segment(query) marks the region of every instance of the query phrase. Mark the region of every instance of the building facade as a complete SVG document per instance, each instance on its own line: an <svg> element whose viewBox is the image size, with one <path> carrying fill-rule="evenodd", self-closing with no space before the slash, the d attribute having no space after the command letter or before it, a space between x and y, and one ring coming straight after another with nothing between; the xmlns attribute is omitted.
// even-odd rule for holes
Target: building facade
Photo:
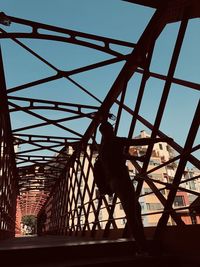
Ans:
<svg viewBox="0 0 200 267"><path fill-rule="evenodd" d="M157 188L167 200L169 191L165 184L172 184L177 168L177 163L173 162L160 168L154 169L158 166L176 156L175 151L166 143L161 142L154 144L153 152L151 156L147 171L150 172L148 176L155 184ZM195 177L199 177L200 171L196 169L188 168L187 167L182 178L182 189L178 190L172 207L177 210L183 221L188 224L200 223L200 220L198 214L195 219L193 219L188 208L191 203L196 199L200 191L200 178L192 179ZM163 206L151 189L149 185L144 180L141 196L139 199L141 207L143 223L145 227L156 226L160 218L163 211ZM124 212L119 199L115 208L114 215L118 228L123 228L126 221ZM130 177L133 181L133 185L137 186L137 170L131 162L130 160L127 160L127 164L129 171ZM146 154L147 146L138 146L136 147L130 147L129 152L131 155L142 156ZM99 217L102 222L102 227L105 227L107 215L103 208ZM134 138L147 138L151 136L144 131L140 131L140 135ZM168 225L174 225L175 223L171 217L168 219ZM196 195L184 190L185 188L197 193ZM108 203L112 204L112 197L107 197ZM138 163L142 166L142 163Z"/></svg>

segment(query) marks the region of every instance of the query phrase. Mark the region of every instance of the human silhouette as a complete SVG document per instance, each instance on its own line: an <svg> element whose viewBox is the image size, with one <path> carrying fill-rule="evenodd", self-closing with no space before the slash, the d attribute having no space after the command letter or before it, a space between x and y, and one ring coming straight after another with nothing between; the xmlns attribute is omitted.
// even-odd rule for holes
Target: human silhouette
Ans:
<svg viewBox="0 0 200 267"><path fill-rule="evenodd" d="M117 196L120 200L123 208L126 214L127 224L129 231L136 241L138 252L146 251L146 243L142 221L141 216L141 208L138 200L136 196L135 190L129 175L128 169L126 165L126 158L124 154L125 149L130 146L137 146L148 145L152 143L162 142L169 141L169 138L151 138L131 139L120 137L115 136L112 125L108 122L104 122L100 125L99 129L102 135L102 142L100 147L99 156L106 179L111 189ZM137 156L135 159L138 160Z"/></svg>
<svg viewBox="0 0 200 267"><path fill-rule="evenodd" d="M45 210L43 210L40 214L37 219L37 230L38 236L42 236L44 234L45 228L45 224L47 217Z"/></svg>

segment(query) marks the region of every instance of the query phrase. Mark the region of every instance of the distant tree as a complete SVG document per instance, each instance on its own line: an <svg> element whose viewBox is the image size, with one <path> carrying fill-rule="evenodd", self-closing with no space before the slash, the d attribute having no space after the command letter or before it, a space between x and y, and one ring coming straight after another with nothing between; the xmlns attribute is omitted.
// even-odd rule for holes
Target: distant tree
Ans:
<svg viewBox="0 0 200 267"><path fill-rule="evenodd" d="M22 217L22 223L25 225L30 226L33 230L35 228L36 224L36 222L37 218L33 215L26 215Z"/></svg>

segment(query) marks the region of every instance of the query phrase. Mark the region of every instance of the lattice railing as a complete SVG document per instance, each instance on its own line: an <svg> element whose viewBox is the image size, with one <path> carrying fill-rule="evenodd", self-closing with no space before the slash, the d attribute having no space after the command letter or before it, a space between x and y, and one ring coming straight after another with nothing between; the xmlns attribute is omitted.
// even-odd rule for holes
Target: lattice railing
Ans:
<svg viewBox="0 0 200 267"><path fill-rule="evenodd" d="M100 235L107 238L114 230L120 230L121 236L126 234L125 224L126 220L118 198L114 195L110 197L100 196L93 181L93 167L97 152L95 146L101 142L97 128L102 118L108 117L108 112L116 115L115 134L132 138L140 131L145 129L152 138L169 136L173 138L173 131L166 134L163 130L163 122L174 120L169 112L171 99L174 95L174 86L185 86L183 93L187 94L188 89L192 94L200 89L198 84L178 79L175 76L176 70L188 24L188 14L182 16L170 62L166 66L168 70L165 75L156 74L151 70L154 53L160 53L157 49L157 39L160 33L167 27L167 17L170 22L175 20L169 10L158 9L125 64L82 139L80 145L74 152L66 166L61 178L57 183L45 207L47 218L45 225L46 232L70 235ZM181 225L194 223L191 213L196 210L192 208L195 198L200 196L200 192L197 186L199 182L199 162L197 154L199 150L199 144L196 139L198 135L200 112L200 106L197 98L193 103L193 115L190 126L185 127L185 141L181 146L174 140L165 146L168 151L168 158L158 155L156 164L152 166L156 148L153 144L138 151L145 153L145 160L142 164L132 160L127 162L136 191L142 207L142 215L144 224L148 220L149 226L154 225L156 228L156 232L159 236L166 225ZM141 115L148 96L149 98L148 109L154 113L153 118L147 119L149 114ZM190 177L185 176L188 166L192 166L193 170L196 169ZM196 182L196 187L192 188L187 184L192 181ZM151 83L153 79L157 88L152 88ZM185 196L183 203L179 203L183 196ZM149 201L151 195L153 200ZM169 150L174 152L174 156ZM154 218L153 224L151 218ZM156 103L152 99L156 99Z"/></svg>
<svg viewBox="0 0 200 267"><path fill-rule="evenodd" d="M7 102L5 95L6 91L6 87L4 77L3 64L1 56L1 51L0 53L0 73L1 77L0 94L1 95L0 100L0 161L0 239L7 237L13 237L15 234L16 196L17 194L17 178L16 165L14 156L14 152L12 138Z"/></svg>

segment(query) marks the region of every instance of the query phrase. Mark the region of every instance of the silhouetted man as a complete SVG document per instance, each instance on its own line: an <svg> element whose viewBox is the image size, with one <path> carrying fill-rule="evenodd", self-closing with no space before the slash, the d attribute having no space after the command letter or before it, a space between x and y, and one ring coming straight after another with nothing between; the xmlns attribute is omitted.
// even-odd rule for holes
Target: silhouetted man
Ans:
<svg viewBox="0 0 200 267"><path fill-rule="evenodd" d="M117 196L120 200L126 215L128 228L131 233L135 239L138 247L138 251L144 251L146 248L146 244L141 216L141 208L139 202L136 197L135 190L129 175L128 169L126 165L126 159L124 155L124 151L126 147L133 146L139 146L148 145L151 143L164 142L172 139L167 138L153 138L129 139L121 137L116 137L114 133L112 125L108 122L103 122L99 129L102 135L102 143L100 149L99 155L105 175L111 189Z"/></svg>

